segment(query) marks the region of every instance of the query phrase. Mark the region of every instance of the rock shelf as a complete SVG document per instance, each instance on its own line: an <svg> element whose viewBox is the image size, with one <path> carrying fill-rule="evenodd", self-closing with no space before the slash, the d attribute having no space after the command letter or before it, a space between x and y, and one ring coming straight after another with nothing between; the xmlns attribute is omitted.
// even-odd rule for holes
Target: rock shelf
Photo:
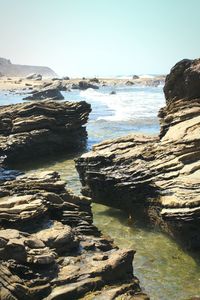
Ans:
<svg viewBox="0 0 200 300"><path fill-rule="evenodd" d="M65 184L56 172L42 172L18 176L7 181L1 182L0 193L0 296L1 300L45 299L50 300L87 298L89 294L90 299L123 299L150 299L141 291L137 277L133 277L133 269L132 262L135 251L128 249L119 250L109 238L104 237L92 223L92 215L89 197L77 196L65 188Z"/></svg>
<svg viewBox="0 0 200 300"><path fill-rule="evenodd" d="M85 126L91 109L90 105L83 101L81 102L74 102L39 101L37 102L31 102L13 105L3 106L1 107L0 116L0 156L5 158L6 163L7 162L24 160L32 158L66 151L70 152L84 148L87 138L87 132Z"/></svg>

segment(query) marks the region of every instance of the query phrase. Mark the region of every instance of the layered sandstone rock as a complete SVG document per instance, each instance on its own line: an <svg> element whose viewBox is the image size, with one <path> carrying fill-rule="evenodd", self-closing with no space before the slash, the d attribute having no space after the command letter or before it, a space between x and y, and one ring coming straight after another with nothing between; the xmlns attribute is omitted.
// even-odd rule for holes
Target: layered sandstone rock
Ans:
<svg viewBox="0 0 200 300"><path fill-rule="evenodd" d="M77 166L83 187L83 194L91 196L96 201L125 209L137 216L142 212L154 223L158 224L165 230L171 234L177 236L188 245L194 247L200 247L200 236L199 231L200 219L200 100L200 59L195 60L184 60L175 65L166 79L164 90L166 98L166 106L159 111L161 129L159 138L140 135L133 135L113 140L109 140L93 147L93 151L82 156L77 162Z"/></svg>
<svg viewBox="0 0 200 300"><path fill-rule="evenodd" d="M69 151L76 150L84 146L86 141L87 135L86 129L84 126L87 122L89 113L91 109L90 105L83 101L74 103L66 102L59 103L52 101L40 101L36 103L34 102L4 106L1 107L0 116L0 156L4 157L8 161L17 161L19 160L52 154L56 151Z"/></svg>
<svg viewBox="0 0 200 300"><path fill-rule="evenodd" d="M43 172L17 176L7 181L2 181L0 190L0 300L10 299L15 300L34 300L46 299L50 300L69 299L80 299L88 293L92 299L149 299L146 295L142 293L137 279L133 275L132 261L134 254L134 250L120 250L113 245L112 241L102 235L92 223L92 216L90 204L90 199L82 196L76 196L65 189L65 184L56 172Z"/></svg>

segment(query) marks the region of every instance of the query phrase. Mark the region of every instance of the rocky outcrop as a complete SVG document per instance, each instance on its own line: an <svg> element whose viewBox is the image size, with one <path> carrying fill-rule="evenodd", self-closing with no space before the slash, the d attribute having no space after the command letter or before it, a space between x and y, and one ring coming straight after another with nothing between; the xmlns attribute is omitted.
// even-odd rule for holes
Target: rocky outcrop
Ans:
<svg viewBox="0 0 200 300"><path fill-rule="evenodd" d="M109 140L93 147L93 151L82 156L77 162L77 166L83 187L83 194L91 196L94 201L125 209L136 217L141 216L149 219L153 224L157 224L173 236L177 237L188 246L200 248L200 234L199 230L200 222L200 88L200 59L196 60L184 60L175 65L166 79L164 90L166 98L166 106L159 111L161 129L159 138L140 135L133 135L113 140Z"/></svg>
<svg viewBox="0 0 200 300"><path fill-rule="evenodd" d="M57 87L49 87L39 90L35 90L30 93L32 94L22 99L24 100L63 100L64 98L60 91Z"/></svg>
<svg viewBox="0 0 200 300"><path fill-rule="evenodd" d="M53 70L48 67L40 66L34 66L24 65L12 64L10 60L4 58L0 58L0 72L5 76L21 77L25 77L32 73L35 73L40 74L45 77L55 77L56 75L56 74Z"/></svg>
<svg viewBox="0 0 200 300"><path fill-rule="evenodd" d="M74 103L68 102L40 101L36 102L26 103L21 104L2 106L0 113L0 156L3 156L7 162L11 162L51 154L53 154L58 151L74 151L84 147L87 137L86 129L84 126L88 119L88 116L91 109L90 105L83 101Z"/></svg>
<svg viewBox="0 0 200 300"><path fill-rule="evenodd" d="M38 80L42 80L42 75L40 74L33 73L28 75L27 74L26 79L40 81Z"/></svg>
<svg viewBox="0 0 200 300"><path fill-rule="evenodd" d="M1 183L0 194L0 294L1 300L11 299L16 300L34 300L46 299L50 300L69 299L79 299L83 297L93 299L137 299L144 300L150 299L141 292L138 281L133 275L132 261L134 256L134 251L129 249L119 250L110 239L103 237L96 227L92 223L92 216L90 204L90 199L82 196L76 196L69 191L65 189L65 184L56 172L43 172L41 173L31 173L27 175L21 175Z"/></svg>
<svg viewBox="0 0 200 300"><path fill-rule="evenodd" d="M74 89L76 89L85 90L90 88L95 89L99 89L99 86L92 83L88 81L84 80L80 81L78 81L80 82L76 84L72 84L71 88Z"/></svg>

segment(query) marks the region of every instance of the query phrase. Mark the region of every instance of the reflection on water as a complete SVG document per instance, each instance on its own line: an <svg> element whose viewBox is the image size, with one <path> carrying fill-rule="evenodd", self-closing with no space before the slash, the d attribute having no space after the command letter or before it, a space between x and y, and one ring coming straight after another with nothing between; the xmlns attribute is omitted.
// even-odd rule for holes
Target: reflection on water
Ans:
<svg viewBox="0 0 200 300"><path fill-rule="evenodd" d="M134 271L136 276L140 279L141 285L145 287L145 291L150 295L152 300L182 300L189 299L191 296L200 295L200 268L199 263L186 253L172 240L164 234L160 232L147 227L146 225L139 227L137 223L133 224L130 224L126 214L119 210L96 204L93 204L94 222L104 234L108 234L114 239L116 244L120 247L134 248L137 251L134 260Z"/></svg>
<svg viewBox="0 0 200 300"><path fill-rule="evenodd" d="M57 157L48 157L40 159L38 159L36 163L36 161L30 162L25 162L23 165L19 164L12 165L13 168L24 171L28 173L30 172L47 171L55 171L59 173L62 180L66 182L67 188L69 188L73 190L76 194L80 194L81 186L76 169L75 168L75 159L81 155L82 153L78 152L76 155L72 154L73 155L64 154L60 155Z"/></svg>

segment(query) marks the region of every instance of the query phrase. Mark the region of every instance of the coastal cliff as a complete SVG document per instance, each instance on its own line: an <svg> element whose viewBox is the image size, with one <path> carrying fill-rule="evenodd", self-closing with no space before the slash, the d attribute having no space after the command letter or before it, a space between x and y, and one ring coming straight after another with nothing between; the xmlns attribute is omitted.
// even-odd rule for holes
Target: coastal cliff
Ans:
<svg viewBox="0 0 200 300"><path fill-rule="evenodd" d="M30 74L33 73L41 74L42 76L47 77L52 77L56 76L56 74L51 68L43 66L34 66L26 65L12 64L10 60L4 58L0 58L0 72L1 76L21 77L25 77Z"/></svg>
<svg viewBox="0 0 200 300"><path fill-rule="evenodd" d="M126 210L136 218L141 217L150 220L153 224L157 224L165 231L184 242L188 247L200 248L200 236L199 232L200 220L200 105L200 59L194 60L183 60L175 65L166 79L164 90L167 105L159 111L160 128L160 136L156 137L140 135L133 135L106 141L94 146L92 151L85 154L77 160L76 165L83 186L82 190L83 194L91 197L94 201Z"/></svg>

